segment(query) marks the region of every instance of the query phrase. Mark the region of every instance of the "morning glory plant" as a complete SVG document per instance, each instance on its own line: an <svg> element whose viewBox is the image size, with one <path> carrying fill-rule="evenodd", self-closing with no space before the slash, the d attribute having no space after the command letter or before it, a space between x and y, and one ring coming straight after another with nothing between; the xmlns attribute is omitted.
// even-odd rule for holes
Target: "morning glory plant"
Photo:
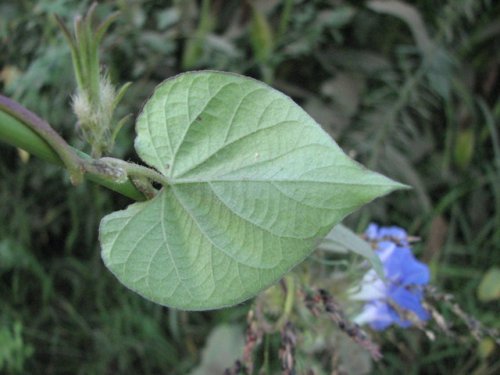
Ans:
<svg viewBox="0 0 500 375"><path fill-rule="evenodd" d="M423 289L429 282L429 267L416 259L412 252L408 235L404 229L395 226L389 227L381 227L375 224L370 224L365 233L365 238L374 245L375 251L383 265L385 281L380 278L373 269L367 272L361 281L360 288L351 298L357 300L366 301L362 311L354 320L359 324L368 324L375 330L383 330L394 324L406 328L419 321L426 321L431 317L422 305Z"/></svg>
<svg viewBox="0 0 500 375"><path fill-rule="evenodd" d="M311 254L322 239L351 212L376 198L407 187L373 171L369 171L347 155L314 119L285 94L262 82L230 72L208 71L182 72L158 85L137 116L134 146L139 163L113 158L111 152L115 137L125 119L115 121L114 111L129 84L114 89L99 62L98 47L104 33L116 15L111 15L95 28L93 18L96 7L94 3L84 17L76 17L74 34L58 19L71 51L77 87L72 100L78 126L82 131L91 155L70 146L51 125L10 98L0 95L0 139L46 160L65 166L75 186L87 178L133 199L127 208L105 215L99 226L102 262L122 284L150 301L169 307L185 310L207 310L227 307L246 301L274 284ZM344 229L339 231L344 238L349 230Z"/></svg>

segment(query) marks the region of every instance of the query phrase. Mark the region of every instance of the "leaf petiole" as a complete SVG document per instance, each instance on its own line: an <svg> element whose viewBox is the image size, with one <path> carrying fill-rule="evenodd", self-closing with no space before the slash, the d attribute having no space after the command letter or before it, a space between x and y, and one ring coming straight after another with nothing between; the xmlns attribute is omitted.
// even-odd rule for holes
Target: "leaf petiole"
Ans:
<svg viewBox="0 0 500 375"><path fill-rule="evenodd" d="M123 160L110 157L104 157L97 160L99 161L124 170L128 176L140 177L148 179L159 183L163 185L163 186L167 186L171 184L171 181L165 176L153 169L133 163L127 162Z"/></svg>

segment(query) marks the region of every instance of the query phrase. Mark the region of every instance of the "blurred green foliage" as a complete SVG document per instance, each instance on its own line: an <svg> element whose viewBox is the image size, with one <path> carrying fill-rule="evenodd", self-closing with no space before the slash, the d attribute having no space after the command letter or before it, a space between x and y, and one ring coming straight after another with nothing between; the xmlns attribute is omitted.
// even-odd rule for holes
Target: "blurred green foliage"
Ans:
<svg viewBox="0 0 500 375"><path fill-rule="evenodd" d="M185 69L216 69L236 72L262 79L294 98L356 159L394 179L413 186L413 190L390 195L347 219L350 225L362 230L370 220L402 226L423 239L418 247L419 257L433 267L433 284L454 294L464 309L489 326L499 327L499 298L477 298L478 288L487 269L500 263L500 74L500 3L490 0L407 1L293 0L252 1L224 0L201 1L109 0L97 7L97 19L120 9L121 15L105 38L102 55L114 83L134 82L118 110L118 116L137 112L159 82ZM204 342L213 328L222 323L243 325L249 304L215 312L183 313L153 305L122 287L102 266L96 234L101 216L126 205L126 199L87 183L75 189L59 169L19 155L18 151L0 143L0 306L1 372L63 374L158 374L186 374L200 363ZM90 1L62 0L0 1L0 89L49 121L75 147L84 148L69 107L75 86L68 49L52 15L57 12L67 23L87 9ZM431 342L420 332L394 329L376 336L383 346L384 360L373 367L372 373L414 373L495 374L500 370L499 348L486 339L478 346L465 330L452 339L441 335ZM298 370L305 373L310 363L333 367L328 350L313 351L318 344L306 330ZM346 266L318 261L321 252L300 269L305 275L322 275L325 284L337 288L332 272ZM115 156L133 159L133 126L127 125L116 141ZM272 336L263 347L263 357L277 353L279 345ZM345 347L332 337L325 337L321 348L337 347ZM453 322L452 314L444 308L443 316Z"/></svg>

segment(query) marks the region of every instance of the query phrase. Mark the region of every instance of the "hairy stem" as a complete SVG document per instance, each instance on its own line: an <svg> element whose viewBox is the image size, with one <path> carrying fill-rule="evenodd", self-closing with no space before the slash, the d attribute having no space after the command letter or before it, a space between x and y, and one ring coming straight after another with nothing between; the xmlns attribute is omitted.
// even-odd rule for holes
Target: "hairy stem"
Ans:
<svg viewBox="0 0 500 375"><path fill-rule="evenodd" d="M123 169L129 176L144 177L161 184L165 186L169 185L171 183L167 177L150 168L139 165L134 163L130 163L123 160L109 157L104 157L98 160L109 165L118 167Z"/></svg>

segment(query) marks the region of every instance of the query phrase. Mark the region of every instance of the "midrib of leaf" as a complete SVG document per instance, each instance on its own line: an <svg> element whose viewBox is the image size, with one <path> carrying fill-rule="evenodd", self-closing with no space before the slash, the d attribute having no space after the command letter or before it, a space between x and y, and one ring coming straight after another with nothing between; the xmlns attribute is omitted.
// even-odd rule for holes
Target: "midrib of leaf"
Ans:
<svg viewBox="0 0 500 375"><path fill-rule="evenodd" d="M312 148L323 147L327 150L330 150L328 146L322 144L316 143L308 143L310 144L303 145L294 149L287 150L287 151L279 155L264 160L260 160L251 164L244 165L235 169L224 172L223 176L229 175L248 169L254 168L266 163L270 163L285 157L293 153L304 149L314 147ZM189 172L191 172L197 169L208 161L207 159L204 163L200 163L199 165L192 168ZM184 176L189 173L186 172L176 178L183 180L187 178L181 176ZM329 167L337 165L336 164L329 166Z"/></svg>
<svg viewBox="0 0 500 375"><path fill-rule="evenodd" d="M228 147L236 144L236 143L244 141L248 137L259 133L264 131L268 131L279 126L290 125L298 122L295 120L285 120L280 122L279 122L267 127L257 129L238 138L230 142L225 144L221 147L213 152L198 163L190 167L186 170L180 173L177 177L179 178L188 174L192 171L203 165L205 163Z"/></svg>
<svg viewBox="0 0 500 375"><path fill-rule="evenodd" d="M251 182L274 183L278 182L293 183L329 184L333 186L338 185L360 186L364 187L369 186L377 187L388 186L388 183L355 183L347 181L343 182L338 181L316 180L306 180L299 177L288 179L283 178L281 179L259 179L244 177L222 178L206 178L172 179L172 185L192 184L203 183L226 182ZM404 185L396 186L391 186L392 190L403 187Z"/></svg>

